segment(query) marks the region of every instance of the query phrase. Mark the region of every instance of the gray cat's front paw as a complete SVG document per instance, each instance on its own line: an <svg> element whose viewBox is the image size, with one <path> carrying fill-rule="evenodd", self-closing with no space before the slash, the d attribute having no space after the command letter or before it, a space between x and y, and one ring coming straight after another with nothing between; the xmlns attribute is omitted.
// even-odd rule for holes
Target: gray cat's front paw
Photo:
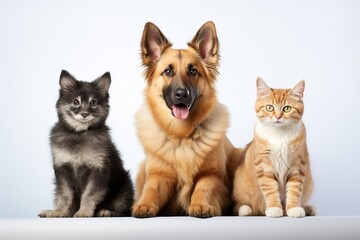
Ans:
<svg viewBox="0 0 360 240"><path fill-rule="evenodd" d="M98 217L111 217L115 214L111 211L106 209L102 209L98 211L96 215Z"/></svg>
<svg viewBox="0 0 360 240"><path fill-rule="evenodd" d="M65 211L53 210L45 210L41 212L38 215L39 217L44 218L56 218L67 217L71 217L69 213L70 212Z"/></svg>
<svg viewBox="0 0 360 240"><path fill-rule="evenodd" d="M79 209L74 215L74 217L78 218L93 217L94 215L94 211L90 209Z"/></svg>

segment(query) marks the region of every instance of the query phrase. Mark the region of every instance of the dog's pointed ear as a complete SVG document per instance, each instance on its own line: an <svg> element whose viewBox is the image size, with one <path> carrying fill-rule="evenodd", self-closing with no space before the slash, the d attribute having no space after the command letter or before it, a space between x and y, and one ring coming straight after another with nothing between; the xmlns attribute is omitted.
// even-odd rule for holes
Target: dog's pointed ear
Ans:
<svg viewBox="0 0 360 240"><path fill-rule="evenodd" d="M191 46L197 50L203 60L210 63L217 63L219 58L219 52L218 54L219 44L218 39L217 37L215 25L212 21L209 21L202 25L202 26L198 31L192 40L189 44Z"/></svg>
<svg viewBox="0 0 360 240"><path fill-rule="evenodd" d="M143 32L141 43L141 52L143 63L143 64L147 66L151 64L152 63L156 63L160 59L161 55L165 49L172 46L171 42L165 37L157 26L150 22L148 22L145 26Z"/></svg>

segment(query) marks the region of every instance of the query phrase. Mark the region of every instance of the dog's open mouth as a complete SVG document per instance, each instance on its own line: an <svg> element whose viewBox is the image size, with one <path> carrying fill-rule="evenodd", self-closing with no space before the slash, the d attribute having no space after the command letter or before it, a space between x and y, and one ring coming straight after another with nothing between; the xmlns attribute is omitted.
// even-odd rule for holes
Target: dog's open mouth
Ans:
<svg viewBox="0 0 360 240"><path fill-rule="evenodd" d="M179 104L175 105L172 105L172 110L171 108L172 115L176 118L181 120L185 120L188 116L189 114L189 110L191 106L188 106L184 104Z"/></svg>

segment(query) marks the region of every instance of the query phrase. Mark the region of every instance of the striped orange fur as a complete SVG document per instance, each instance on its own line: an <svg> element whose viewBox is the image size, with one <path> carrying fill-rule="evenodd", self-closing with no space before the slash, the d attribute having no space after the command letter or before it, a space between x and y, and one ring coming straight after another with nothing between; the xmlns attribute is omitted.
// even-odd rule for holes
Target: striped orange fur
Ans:
<svg viewBox="0 0 360 240"><path fill-rule="evenodd" d="M233 196L236 205L234 211L239 216L256 215L265 215L271 217L280 217L286 215L292 217L303 217L307 215L316 215L316 208L306 205L313 189L313 185L306 142L306 132L302 117L304 111L303 96L305 85L304 81L299 82L293 89L271 89L261 78L257 78L257 99L255 107L257 116L253 141L249 143L245 149L235 149L232 155L232 161L240 162L235 172Z"/></svg>

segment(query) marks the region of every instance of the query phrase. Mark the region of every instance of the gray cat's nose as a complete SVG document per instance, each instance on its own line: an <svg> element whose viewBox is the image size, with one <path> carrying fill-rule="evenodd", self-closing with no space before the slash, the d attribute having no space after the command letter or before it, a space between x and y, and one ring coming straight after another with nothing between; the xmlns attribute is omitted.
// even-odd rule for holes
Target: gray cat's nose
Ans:
<svg viewBox="0 0 360 240"><path fill-rule="evenodd" d="M89 113L85 112L80 114L82 115L81 116L84 118L85 118L90 115Z"/></svg>

